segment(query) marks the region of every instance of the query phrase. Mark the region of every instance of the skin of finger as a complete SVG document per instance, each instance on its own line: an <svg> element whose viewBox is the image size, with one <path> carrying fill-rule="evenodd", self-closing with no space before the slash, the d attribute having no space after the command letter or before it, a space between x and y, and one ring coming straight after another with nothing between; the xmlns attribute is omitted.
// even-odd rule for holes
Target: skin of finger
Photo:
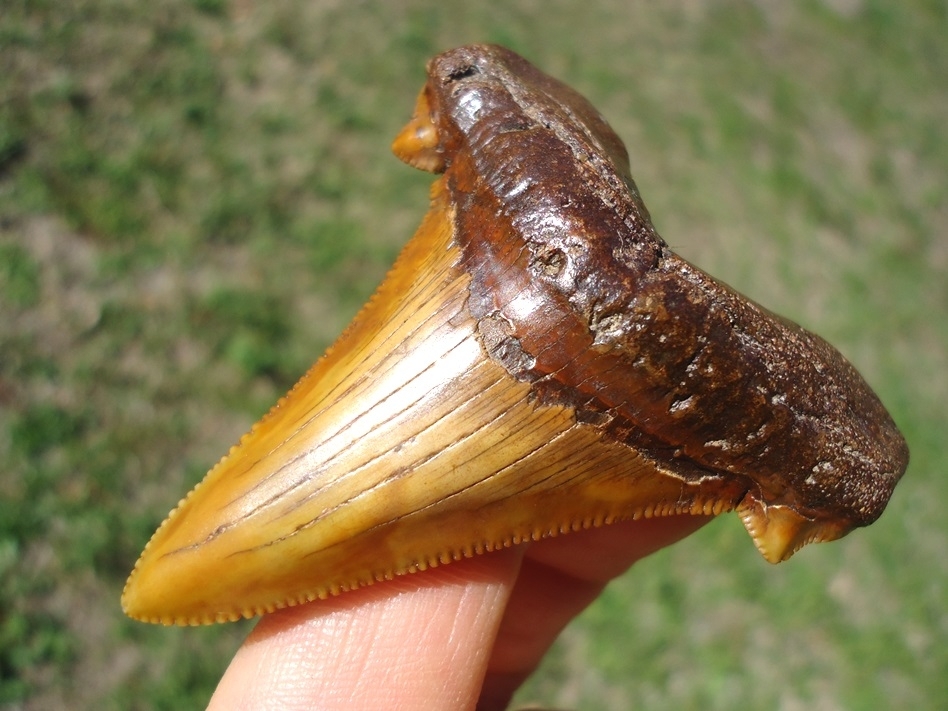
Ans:
<svg viewBox="0 0 948 711"><path fill-rule="evenodd" d="M264 616L238 652L223 677L208 708L214 711L252 709L470 709L476 704L494 640L524 552L522 546L430 570Z"/></svg>
<svg viewBox="0 0 948 711"><path fill-rule="evenodd" d="M535 669L565 625L594 600L609 581L621 574L637 561L685 537L709 521L709 517L685 515L624 522L541 541L531 545L521 566L520 574L507 606L487 672L477 711L492 711L506 708L512 695Z"/></svg>

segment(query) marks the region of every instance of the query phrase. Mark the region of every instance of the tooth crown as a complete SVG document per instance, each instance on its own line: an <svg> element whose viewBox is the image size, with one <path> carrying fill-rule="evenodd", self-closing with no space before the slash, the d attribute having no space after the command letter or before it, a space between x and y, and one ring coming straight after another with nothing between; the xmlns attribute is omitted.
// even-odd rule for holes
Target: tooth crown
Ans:
<svg viewBox="0 0 948 711"><path fill-rule="evenodd" d="M379 291L337 343L281 402L218 464L161 527L147 547L127 586L124 601L128 614L153 623L200 624L255 615L501 547L624 518L683 512L717 513L733 506L743 493L739 485L709 501L705 487L684 481L621 443L608 441L597 428L578 423L573 408L556 403L544 404L531 397L531 384L516 379L484 350L486 322L470 313L470 279L455 241L453 211L438 188L431 212Z"/></svg>
<svg viewBox="0 0 948 711"><path fill-rule="evenodd" d="M748 300L674 255L655 231L631 177L625 148L597 111L582 97L503 48L475 44L433 58L414 116L392 146L398 157L421 169L445 173L433 186L430 211L381 287L334 346L171 514L148 544L126 587L122 605L131 616L151 622L198 624L250 616L497 548L623 518L737 510L765 559L778 563L806 543L836 538L879 517L908 460L905 443L880 402L848 362L826 342Z"/></svg>

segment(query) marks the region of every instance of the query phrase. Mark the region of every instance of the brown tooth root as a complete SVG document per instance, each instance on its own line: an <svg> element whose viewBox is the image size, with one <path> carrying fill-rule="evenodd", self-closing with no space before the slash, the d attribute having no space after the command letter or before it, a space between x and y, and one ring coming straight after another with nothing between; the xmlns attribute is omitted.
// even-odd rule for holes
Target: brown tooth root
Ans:
<svg viewBox="0 0 948 711"><path fill-rule="evenodd" d="M778 563L806 543L835 539L879 517L907 463L907 446L881 403L848 362L826 342L765 310L674 255L655 231L630 175L626 149L601 116L582 97L502 47L469 45L435 57L412 119L392 146L397 156L416 167L444 174L434 183L430 211L377 292L332 348L175 509L149 542L126 586L122 606L135 619L170 624L199 624L251 616L526 540L634 517L737 510L764 558Z"/></svg>

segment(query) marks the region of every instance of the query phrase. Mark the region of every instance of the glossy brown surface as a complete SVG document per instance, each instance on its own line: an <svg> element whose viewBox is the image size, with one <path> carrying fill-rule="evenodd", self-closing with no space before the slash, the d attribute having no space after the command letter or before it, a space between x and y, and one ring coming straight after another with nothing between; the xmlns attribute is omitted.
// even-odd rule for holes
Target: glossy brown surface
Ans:
<svg viewBox="0 0 948 711"><path fill-rule="evenodd" d="M439 173L428 214L381 287L334 346L175 509L149 542L126 587L122 604L129 615L151 623L200 624L255 615L505 546L622 519L684 513L716 514L736 508L763 556L777 563L808 542L837 538L879 516L908 460L904 442L882 406L853 368L823 340L773 315L673 255L656 233L631 181L625 149L603 119L583 98L503 48L471 45L435 57L413 117L392 146L398 157L417 167Z"/></svg>
<svg viewBox="0 0 948 711"><path fill-rule="evenodd" d="M749 497L762 506L786 505L805 517L824 520L842 528L869 524L880 515L906 465L908 454L904 440L875 394L842 355L819 337L767 311L673 254L655 231L630 176L626 149L595 109L574 91L545 75L514 53L499 47L477 46L450 51L430 63L427 100L441 135L447 182L458 207L458 232L473 279L471 310L478 317L504 321L508 334L505 349L518 355L505 361L513 374L529 381L540 400L567 403L585 420L688 477L746 476ZM503 230L506 240L492 239Z"/></svg>

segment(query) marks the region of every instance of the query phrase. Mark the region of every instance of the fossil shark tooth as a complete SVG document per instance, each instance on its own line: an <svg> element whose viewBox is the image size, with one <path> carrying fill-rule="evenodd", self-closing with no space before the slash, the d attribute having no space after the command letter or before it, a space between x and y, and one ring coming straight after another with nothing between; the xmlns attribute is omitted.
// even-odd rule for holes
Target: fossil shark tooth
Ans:
<svg viewBox="0 0 948 711"><path fill-rule="evenodd" d="M332 348L171 513L146 547L125 588L122 606L132 618L168 624L200 624L252 616L514 544L626 518L736 510L765 559L779 563L807 543L837 538L878 518L908 462L906 443L879 400L851 365L825 341L754 303L673 254L655 231L630 175L626 149L598 112L578 94L501 47L472 45L434 57L414 115L393 146L396 155L414 166L442 174L433 185L429 212L381 286Z"/></svg>

